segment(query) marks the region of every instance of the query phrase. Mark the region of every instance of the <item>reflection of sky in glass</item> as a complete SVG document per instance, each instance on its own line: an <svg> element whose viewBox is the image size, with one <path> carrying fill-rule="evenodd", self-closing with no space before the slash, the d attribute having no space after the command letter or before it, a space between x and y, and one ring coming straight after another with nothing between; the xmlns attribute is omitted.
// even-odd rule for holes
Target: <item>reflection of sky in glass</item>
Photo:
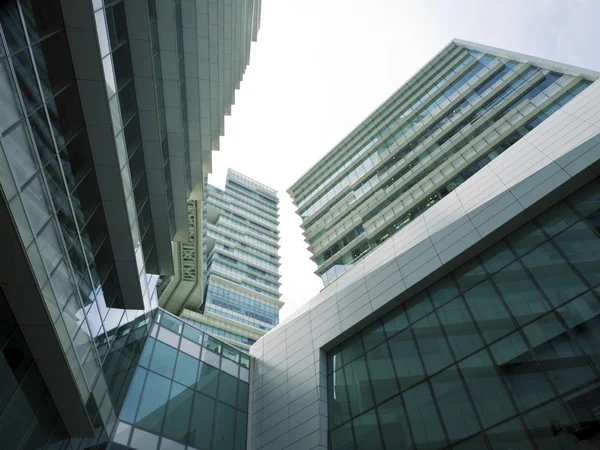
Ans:
<svg viewBox="0 0 600 450"><path fill-rule="evenodd" d="M103 64L104 75L106 82L108 93L108 97L111 98L116 92L116 84L114 76L113 69L112 59L110 55L105 56L102 61Z"/></svg>

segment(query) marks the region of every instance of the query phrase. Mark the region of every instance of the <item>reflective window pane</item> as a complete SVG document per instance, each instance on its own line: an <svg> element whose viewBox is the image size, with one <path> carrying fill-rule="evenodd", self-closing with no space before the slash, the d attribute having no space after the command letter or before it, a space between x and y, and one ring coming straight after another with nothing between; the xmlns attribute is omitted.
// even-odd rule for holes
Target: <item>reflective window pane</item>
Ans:
<svg viewBox="0 0 600 450"><path fill-rule="evenodd" d="M336 426L345 422L350 418L349 401L347 392L347 388L344 370L341 369L334 372L328 376L328 401L329 421L332 426Z"/></svg>
<svg viewBox="0 0 600 450"><path fill-rule="evenodd" d="M399 390L393 368L391 363L391 359L387 344L383 343L366 354L367 362L376 404L398 393Z"/></svg>
<svg viewBox="0 0 600 450"><path fill-rule="evenodd" d="M157 341L153 353L149 368L154 371L160 374L170 378L173 376L177 354L177 352L174 348L159 341Z"/></svg>
<svg viewBox="0 0 600 450"><path fill-rule="evenodd" d="M554 240L560 249L565 254L568 259L592 286L600 283L600 237L584 222L579 222L557 236Z"/></svg>
<svg viewBox="0 0 600 450"><path fill-rule="evenodd" d="M433 306L426 291L424 291L408 300L405 304L405 306L410 322L414 323L420 319L433 310Z"/></svg>
<svg viewBox="0 0 600 450"><path fill-rule="evenodd" d="M464 294L466 302L485 339L488 343L506 334L515 329L515 325L492 285L489 281L486 281Z"/></svg>
<svg viewBox="0 0 600 450"><path fill-rule="evenodd" d="M505 381L518 407L522 410L535 406L549 399L555 395L540 366L519 333L514 333L492 345L490 349L500 375Z"/></svg>
<svg viewBox="0 0 600 450"><path fill-rule="evenodd" d="M468 398L467 393L456 367L454 366L432 377L431 384L450 440L455 441L460 440L479 431L480 428L474 411Z"/></svg>
<svg viewBox="0 0 600 450"><path fill-rule="evenodd" d="M551 243L546 243L527 255L523 257L522 261L527 269L529 269L535 279L539 284L554 306L558 306L582 292L587 288L577 275L576 275L556 249Z"/></svg>
<svg viewBox="0 0 600 450"><path fill-rule="evenodd" d="M481 258L485 267L489 273L494 273L501 269L514 260L516 257L505 241L500 241L489 249L481 254Z"/></svg>
<svg viewBox="0 0 600 450"><path fill-rule="evenodd" d="M493 450L534 450L528 437L520 420L517 418L492 428L487 433L488 439L492 446Z"/></svg>
<svg viewBox="0 0 600 450"><path fill-rule="evenodd" d="M401 331L408 326L408 321L405 310L403 305L386 315L384 319L384 328L388 338Z"/></svg>
<svg viewBox="0 0 600 450"><path fill-rule="evenodd" d="M566 448L575 448L576 438L570 436L567 430L572 429L572 424L567 412L558 401L554 401L523 416L525 424L529 432L539 449L550 450L563 450Z"/></svg>
<svg viewBox="0 0 600 450"><path fill-rule="evenodd" d="M450 349L439 322L435 314L431 314L413 325L413 329L426 371L430 375L453 363L454 360Z"/></svg>
<svg viewBox="0 0 600 450"><path fill-rule="evenodd" d="M536 221L541 224L541 228L551 237L556 235L577 221L578 221L578 215L564 202L560 202L552 208L538 216Z"/></svg>
<svg viewBox="0 0 600 450"><path fill-rule="evenodd" d="M421 449L437 449L442 448L446 445L446 440L432 396L429 387L427 383L423 383L405 392L403 395L405 401L407 413L412 431L416 448Z"/></svg>
<svg viewBox="0 0 600 450"><path fill-rule="evenodd" d="M188 431L188 424L190 417L192 406L194 391L183 386L177 383L173 383L169 397L168 407L165 419L163 434L167 437L180 442L185 442Z"/></svg>
<svg viewBox="0 0 600 450"><path fill-rule="evenodd" d="M330 434L331 444L331 450L352 450L356 449L352 429L351 422L349 422L342 427L332 430Z"/></svg>
<svg viewBox="0 0 600 450"><path fill-rule="evenodd" d="M457 359L461 359L465 356L477 350L483 346L484 342L478 331L468 310L463 299L459 297L444 306L438 310L438 315L451 347Z"/></svg>
<svg viewBox="0 0 600 450"><path fill-rule="evenodd" d="M235 420L235 409L221 402L217 402L215 417L213 443L212 450L229 450L233 448L234 437L232 432L231 427Z"/></svg>
<svg viewBox="0 0 600 450"><path fill-rule="evenodd" d="M160 434L163 422L171 384L170 380L152 372L148 372L140 402L136 418L135 424L154 433Z"/></svg>
<svg viewBox="0 0 600 450"><path fill-rule="evenodd" d="M218 400L228 404L232 406L236 406L237 394L237 379L228 374L223 372L219 372L218 390L218 394L217 396Z"/></svg>
<svg viewBox="0 0 600 450"><path fill-rule="evenodd" d="M425 377L425 374L412 332L409 328L389 340L389 345L394 365L400 384L401 389L405 389L417 383Z"/></svg>
<svg viewBox="0 0 600 450"><path fill-rule="evenodd" d="M174 380L188 387L193 387L197 380L197 374L198 370L199 362L198 360L182 352L178 352L176 365L175 367Z"/></svg>
<svg viewBox="0 0 600 450"><path fill-rule="evenodd" d="M461 290L464 292L468 290L484 279L487 275L483 267L476 258L475 258L465 264L455 271L456 280Z"/></svg>
<svg viewBox="0 0 600 450"><path fill-rule="evenodd" d="M510 234L507 239L518 256L521 256L534 248L546 240L548 239L544 234L541 229L536 226L533 222L529 222L518 230Z"/></svg>
<svg viewBox="0 0 600 450"><path fill-rule="evenodd" d="M377 423L377 418L374 409L364 414L353 420L353 424L354 428L357 448L363 450L383 450L381 439Z"/></svg>
<svg viewBox="0 0 600 450"><path fill-rule="evenodd" d="M517 261L503 269L492 277L494 283L497 287L511 312L519 324L523 324L531 321L548 311L550 307L521 264Z"/></svg>
<svg viewBox="0 0 600 450"><path fill-rule="evenodd" d="M215 406L214 400L195 391L192 413L190 420L190 429L187 440L187 443L193 447L200 450L210 450L210 446L212 435Z"/></svg>
<svg viewBox="0 0 600 450"><path fill-rule="evenodd" d="M433 303L436 308L443 305L443 304L459 295L458 289L451 276L446 276L437 282L430 286L428 290Z"/></svg>
<svg viewBox="0 0 600 450"><path fill-rule="evenodd" d="M353 416L357 415L373 406L373 400L371 390L371 385L369 378L365 358L364 356L355 360L344 367L344 372L347 385L350 410Z"/></svg>
<svg viewBox="0 0 600 450"><path fill-rule="evenodd" d="M372 324L366 327L362 332L362 337L364 345L366 351L368 351L385 341L385 335L381 321L377 321Z"/></svg>
<svg viewBox="0 0 600 450"><path fill-rule="evenodd" d="M377 408L382 435L383 440L386 447L401 450L405 450L412 449L412 441L405 411L402 402L401 396L397 396L383 404Z"/></svg>
<svg viewBox="0 0 600 450"><path fill-rule="evenodd" d="M523 328L523 332L552 382L559 392L563 392L595 378L594 372L579 348L578 344L573 340L567 331L559 321L554 313L550 313L531 324Z"/></svg>
<svg viewBox="0 0 600 450"><path fill-rule="evenodd" d="M459 366L480 418L484 427L487 427L499 422L516 413L508 395L497 374L493 364L486 350L483 350L461 362Z"/></svg>
<svg viewBox="0 0 600 450"><path fill-rule="evenodd" d="M216 397L217 389L217 381L219 370L205 363L201 362L200 367L198 373L198 377L195 389L200 392L204 394L208 395L212 397Z"/></svg>
<svg viewBox="0 0 600 450"><path fill-rule="evenodd" d="M592 293L590 292L566 304L557 310L559 315L567 325L573 335L586 354L592 359L597 368L600 368L600 303Z"/></svg>

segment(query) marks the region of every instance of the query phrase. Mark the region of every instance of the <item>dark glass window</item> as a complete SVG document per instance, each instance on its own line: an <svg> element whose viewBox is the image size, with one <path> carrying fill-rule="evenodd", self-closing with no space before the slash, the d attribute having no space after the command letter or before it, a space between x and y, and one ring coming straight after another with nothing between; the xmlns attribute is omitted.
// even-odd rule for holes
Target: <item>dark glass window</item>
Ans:
<svg viewBox="0 0 600 450"><path fill-rule="evenodd" d="M453 300L438 310L438 315L456 359L461 359L465 356L483 347L484 343L467 308L463 299L459 297Z"/></svg>
<svg viewBox="0 0 600 450"><path fill-rule="evenodd" d="M156 340L154 351L150 363L149 368L154 371L164 376L171 378L173 375L177 354L177 350L162 342Z"/></svg>
<svg viewBox="0 0 600 450"><path fill-rule="evenodd" d="M48 101L64 88L73 82L75 78L66 32L63 30L43 40L39 43L31 46L45 98Z"/></svg>
<svg viewBox="0 0 600 450"><path fill-rule="evenodd" d="M523 324L535 319L549 310L549 306L543 296L524 269L520 262L517 261L502 270L492 277L493 280L513 315L519 324Z"/></svg>
<svg viewBox="0 0 600 450"><path fill-rule="evenodd" d="M31 113L41 105L42 100L29 50L26 49L12 56L12 61L20 89L27 108L27 112Z"/></svg>
<svg viewBox="0 0 600 450"><path fill-rule="evenodd" d="M119 91L127 82L133 78L133 70L129 44L126 43L113 52L112 56L113 60L115 75L117 86L117 91Z"/></svg>
<svg viewBox="0 0 600 450"><path fill-rule="evenodd" d="M59 0L21 0L20 2L31 42L34 42L55 31L63 27L64 25L61 12L61 8Z"/></svg>
<svg viewBox="0 0 600 450"><path fill-rule="evenodd" d="M140 402L136 418L135 424L156 434L160 434L165 414L166 406L169 396L171 381L165 378L152 372L148 372Z"/></svg>
<svg viewBox="0 0 600 450"><path fill-rule="evenodd" d="M383 450L382 444L377 422L377 418L375 410L371 410L353 420L353 424L355 435L357 448L367 450Z"/></svg>
<svg viewBox="0 0 600 450"><path fill-rule="evenodd" d="M232 426L235 422L235 409L223 403L217 402L215 416L214 435L213 449L225 450L229 450L233 448L234 437L232 431Z"/></svg>
<svg viewBox="0 0 600 450"><path fill-rule="evenodd" d="M238 380L237 401L237 408L242 411L246 412L248 411L249 393L249 384L241 380Z"/></svg>
<svg viewBox="0 0 600 450"><path fill-rule="evenodd" d="M194 387L197 380L197 374L198 370L199 362L198 360L182 352L178 352L176 365L175 367L174 380L188 387Z"/></svg>
<svg viewBox="0 0 600 450"><path fill-rule="evenodd" d="M529 222L518 230L510 234L507 238L513 249L514 249L518 256L521 256L534 248L546 240L547 238L544 234L541 229L536 226L533 222Z"/></svg>
<svg viewBox="0 0 600 450"><path fill-rule="evenodd" d="M377 410L382 433L382 437L387 450L387 448L402 450L407 450L412 449L412 441L406 414L402 402L401 396L397 396L378 407Z"/></svg>
<svg viewBox="0 0 600 450"><path fill-rule="evenodd" d="M492 446L493 450L534 450L528 437L520 420L517 418L492 428L487 433L487 437Z"/></svg>
<svg viewBox="0 0 600 450"><path fill-rule="evenodd" d="M346 381L343 368L334 372L328 376L328 392L329 400L328 402L329 418L330 423L334 426L340 425L345 422L350 418L349 401L347 391Z"/></svg>
<svg viewBox="0 0 600 450"><path fill-rule="evenodd" d="M555 395L538 362L519 333L518 332L510 335L493 344L490 348L493 357L499 374L503 378L519 409L524 410L537 405L549 399Z"/></svg>
<svg viewBox="0 0 600 450"><path fill-rule="evenodd" d="M202 450L210 450L210 448L213 426L213 421L215 417L215 400L214 400L195 391L191 420L190 418L190 430L188 434L187 443L195 448Z"/></svg>
<svg viewBox="0 0 600 450"><path fill-rule="evenodd" d="M385 341L385 334L381 323L382 322L378 321L365 328L362 332L362 336L365 349L368 351Z"/></svg>
<svg viewBox="0 0 600 450"><path fill-rule="evenodd" d="M476 415L468 398L467 393L456 366L447 369L431 378L431 383L436 400L450 440L455 442L479 431L480 427Z"/></svg>
<svg viewBox="0 0 600 450"><path fill-rule="evenodd" d="M169 438L181 442L185 442L187 437L188 429L188 421L189 423L192 407L192 403L194 395L194 391L174 382L172 384L164 426L163 434Z"/></svg>
<svg viewBox="0 0 600 450"><path fill-rule="evenodd" d="M132 80L120 90L119 95L119 102L121 110L122 120L124 124L128 122L132 117L137 110L136 95L135 86Z"/></svg>
<svg viewBox="0 0 600 450"><path fill-rule="evenodd" d="M405 306L410 322L414 323L420 319L433 310L433 306L426 291L424 291L408 300L405 304Z"/></svg>
<svg viewBox="0 0 600 450"><path fill-rule="evenodd" d="M600 239L596 233L584 222L579 222L555 237L554 241L566 256L568 259L592 286L600 283Z"/></svg>
<svg viewBox="0 0 600 450"><path fill-rule="evenodd" d="M459 286L463 292L468 290L487 277L486 273L483 267L476 258L475 258L465 264L455 271L456 280Z"/></svg>
<svg viewBox="0 0 600 450"><path fill-rule="evenodd" d="M506 334L515 329L515 325L492 285L489 281L485 281L468 292L464 294L466 302L474 317L484 338L488 343Z"/></svg>
<svg viewBox="0 0 600 450"><path fill-rule="evenodd" d="M595 374L577 344L571 337L554 313L546 315L529 325L523 328L523 332L552 382L559 392L563 392L595 378Z"/></svg>
<svg viewBox="0 0 600 450"><path fill-rule="evenodd" d="M232 406L236 406L237 396L237 379L230 375L224 372L219 372L218 392L217 399Z"/></svg>
<svg viewBox="0 0 600 450"><path fill-rule="evenodd" d="M446 443L446 439L429 387L427 383L422 383L405 392L403 395L406 406L407 414L412 432L416 448L421 449L437 449L445 447Z"/></svg>
<svg viewBox="0 0 600 450"><path fill-rule="evenodd" d="M425 377L425 374L418 351L416 347L416 342L410 329L407 329L389 340L389 344L395 369L399 380L401 389L405 389L417 383Z"/></svg>
<svg viewBox="0 0 600 450"><path fill-rule="evenodd" d="M351 424L350 422L343 426L336 429L332 431L330 436L331 442L331 450L352 450L356 449Z"/></svg>
<svg viewBox="0 0 600 450"><path fill-rule="evenodd" d="M529 432L539 449L550 450L561 450L572 447L574 440L569 437L568 431L573 429L572 423L566 411L558 400L534 410L523 417L526 426Z"/></svg>
<svg viewBox="0 0 600 450"><path fill-rule="evenodd" d="M404 308L403 304L387 315L384 319L384 328L386 333L388 337L392 336L397 333L408 327L408 322Z"/></svg>
<svg viewBox="0 0 600 450"><path fill-rule="evenodd" d="M13 53L27 46L27 42L25 36L25 32L22 23L17 4L18 3L14 1L2 3L3 10L0 16L0 22L2 25L9 52L9 53Z"/></svg>
<svg viewBox="0 0 600 450"><path fill-rule="evenodd" d="M344 371L347 385L350 408L351 412L355 416L365 411L373 406L373 400L371 390L371 384L369 379L365 357L360 357L344 367Z"/></svg>
<svg viewBox="0 0 600 450"><path fill-rule="evenodd" d="M392 365L387 343L383 343L366 354L367 363L372 384L375 401L377 404L398 393L399 390Z"/></svg>
<svg viewBox="0 0 600 450"><path fill-rule="evenodd" d="M107 24L110 38L111 48L113 50L128 39L127 27L124 2L121 2L106 8Z"/></svg>
<svg viewBox="0 0 600 450"><path fill-rule="evenodd" d="M557 250L551 243L546 243L523 257L522 261L532 274L554 306L558 306L584 291L586 287L579 277L577 276Z"/></svg>
<svg viewBox="0 0 600 450"><path fill-rule="evenodd" d="M439 322L435 314L431 314L412 326L417 342L427 373L430 375L453 363L454 360L450 349Z"/></svg>
<svg viewBox="0 0 600 450"><path fill-rule="evenodd" d="M505 419L516 413L508 395L500 379L497 374L493 363L485 349L460 362L459 366L480 418L483 426L488 427Z"/></svg>
<svg viewBox="0 0 600 450"><path fill-rule="evenodd" d="M446 276L435 283L429 288L429 293L435 307L441 306L448 301L456 297L459 293L459 292L453 280L450 276Z"/></svg>
<svg viewBox="0 0 600 450"><path fill-rule="evenodd" d="M205 363L201 362L200 367L198 374L198 378L195 389L204 394L208 395L212 397L216 397L217 391L217 379L219 371L213 367Z"/></svg>

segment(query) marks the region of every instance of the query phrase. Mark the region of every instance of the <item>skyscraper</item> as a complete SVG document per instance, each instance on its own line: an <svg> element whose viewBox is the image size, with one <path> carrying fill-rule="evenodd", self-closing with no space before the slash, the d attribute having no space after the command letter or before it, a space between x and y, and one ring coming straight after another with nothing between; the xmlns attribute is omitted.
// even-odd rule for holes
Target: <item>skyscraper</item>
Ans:
<svg viewBox="0 0 600 450"><path fill-rule="evenodd" d="M433 59L305 174L289 189L303 221L304 234L324 283L329 284L367 254L445 196L538 125L597 78L595 73L580 68L575 73L570 68L536 58L512 58L511 54L458 41Z"/></svg>
<svg viewBox="0 0 600 450"><path fill-rule="evenodd" d="M0 430L3 448L96 448L110 441L123 404L141 386L148 386L148 399L159 384L174 395L181 387L172 366L185 358L177 354L178 349L230 376L224 383L237 386L236 378L244 381L242 353L190 327L186 340L186 326L157 309L156 283L159 276L173 273L171 240L188 241L187 200L189 196L203 198L203 182L211 167L211 153L223 132L223 114L228 114L249 58L250 42L256 39L260 21L260 0L236 1L196 0L139 0L115 1L79 0L10 0L2 2L0 15L0 310L1 331ZM160 438L168 401L160 396L136 417L128 416L141 431L131 431L150 440L133 448L165 448L170 444ZM212 391L206 394L215 408L208 408L207 420L224 413L232 424L232 403ZM147 381L136 378L145 355L157 354L157 367L149 367ZM168 439L186 443L186 436L172 433ZM235 436L237 446L244 446L244 430ZM182 398L189 399L189 391L182 391ZM198 372L197 382L207 379Z"/></svg>
<svg viewBox="0 0 600 450"><path fill-rule="evenodd" d="M234 345L248 350L250 345L279 323L279 310L284 304L279 300L278 213L278 200L276 191L229 168L224 190L207 184L204 216L206 220L199 221L200 212L196 203L190 200L190 224L194 229L196 248L188 249L186 242L175 246L175 258L179 257L181 270L176 273L161 290L160 304L165 308L179 315L186 320ZM203 265L200 258L200 242L205 244L206 261Z"/></svg>
<svg viewBox="0 0 600 450"><path fill-rule="evenodd" d="M600 73L467 42L454 40L291 188L326 288L252 346L250 429L251 449L387 449L571 449L596 447L600 439L598 409L600 402L600 275Z"/></svg>

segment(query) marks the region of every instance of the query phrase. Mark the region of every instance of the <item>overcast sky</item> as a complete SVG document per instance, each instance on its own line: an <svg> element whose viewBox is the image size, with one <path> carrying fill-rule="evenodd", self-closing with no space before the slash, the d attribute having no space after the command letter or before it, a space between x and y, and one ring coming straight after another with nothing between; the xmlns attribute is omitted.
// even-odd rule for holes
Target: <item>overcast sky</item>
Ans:
<svg viewBox="0 0 600 450"><path fill-rule="evenodd" d="M225 136L221 141L221 151L213 153L213 174L208 177L210 183L223 187L227 168L230 167L280 191L281 298L286 304L281 311L282 321L322 289L299 226L301 222L286 191L292 184L439 51L454 37L589 68L600 71L600 24L600 0L478 0L262 0L261 28L256 42L252 44L251 59L230 117L225 118Z"/></svg>

